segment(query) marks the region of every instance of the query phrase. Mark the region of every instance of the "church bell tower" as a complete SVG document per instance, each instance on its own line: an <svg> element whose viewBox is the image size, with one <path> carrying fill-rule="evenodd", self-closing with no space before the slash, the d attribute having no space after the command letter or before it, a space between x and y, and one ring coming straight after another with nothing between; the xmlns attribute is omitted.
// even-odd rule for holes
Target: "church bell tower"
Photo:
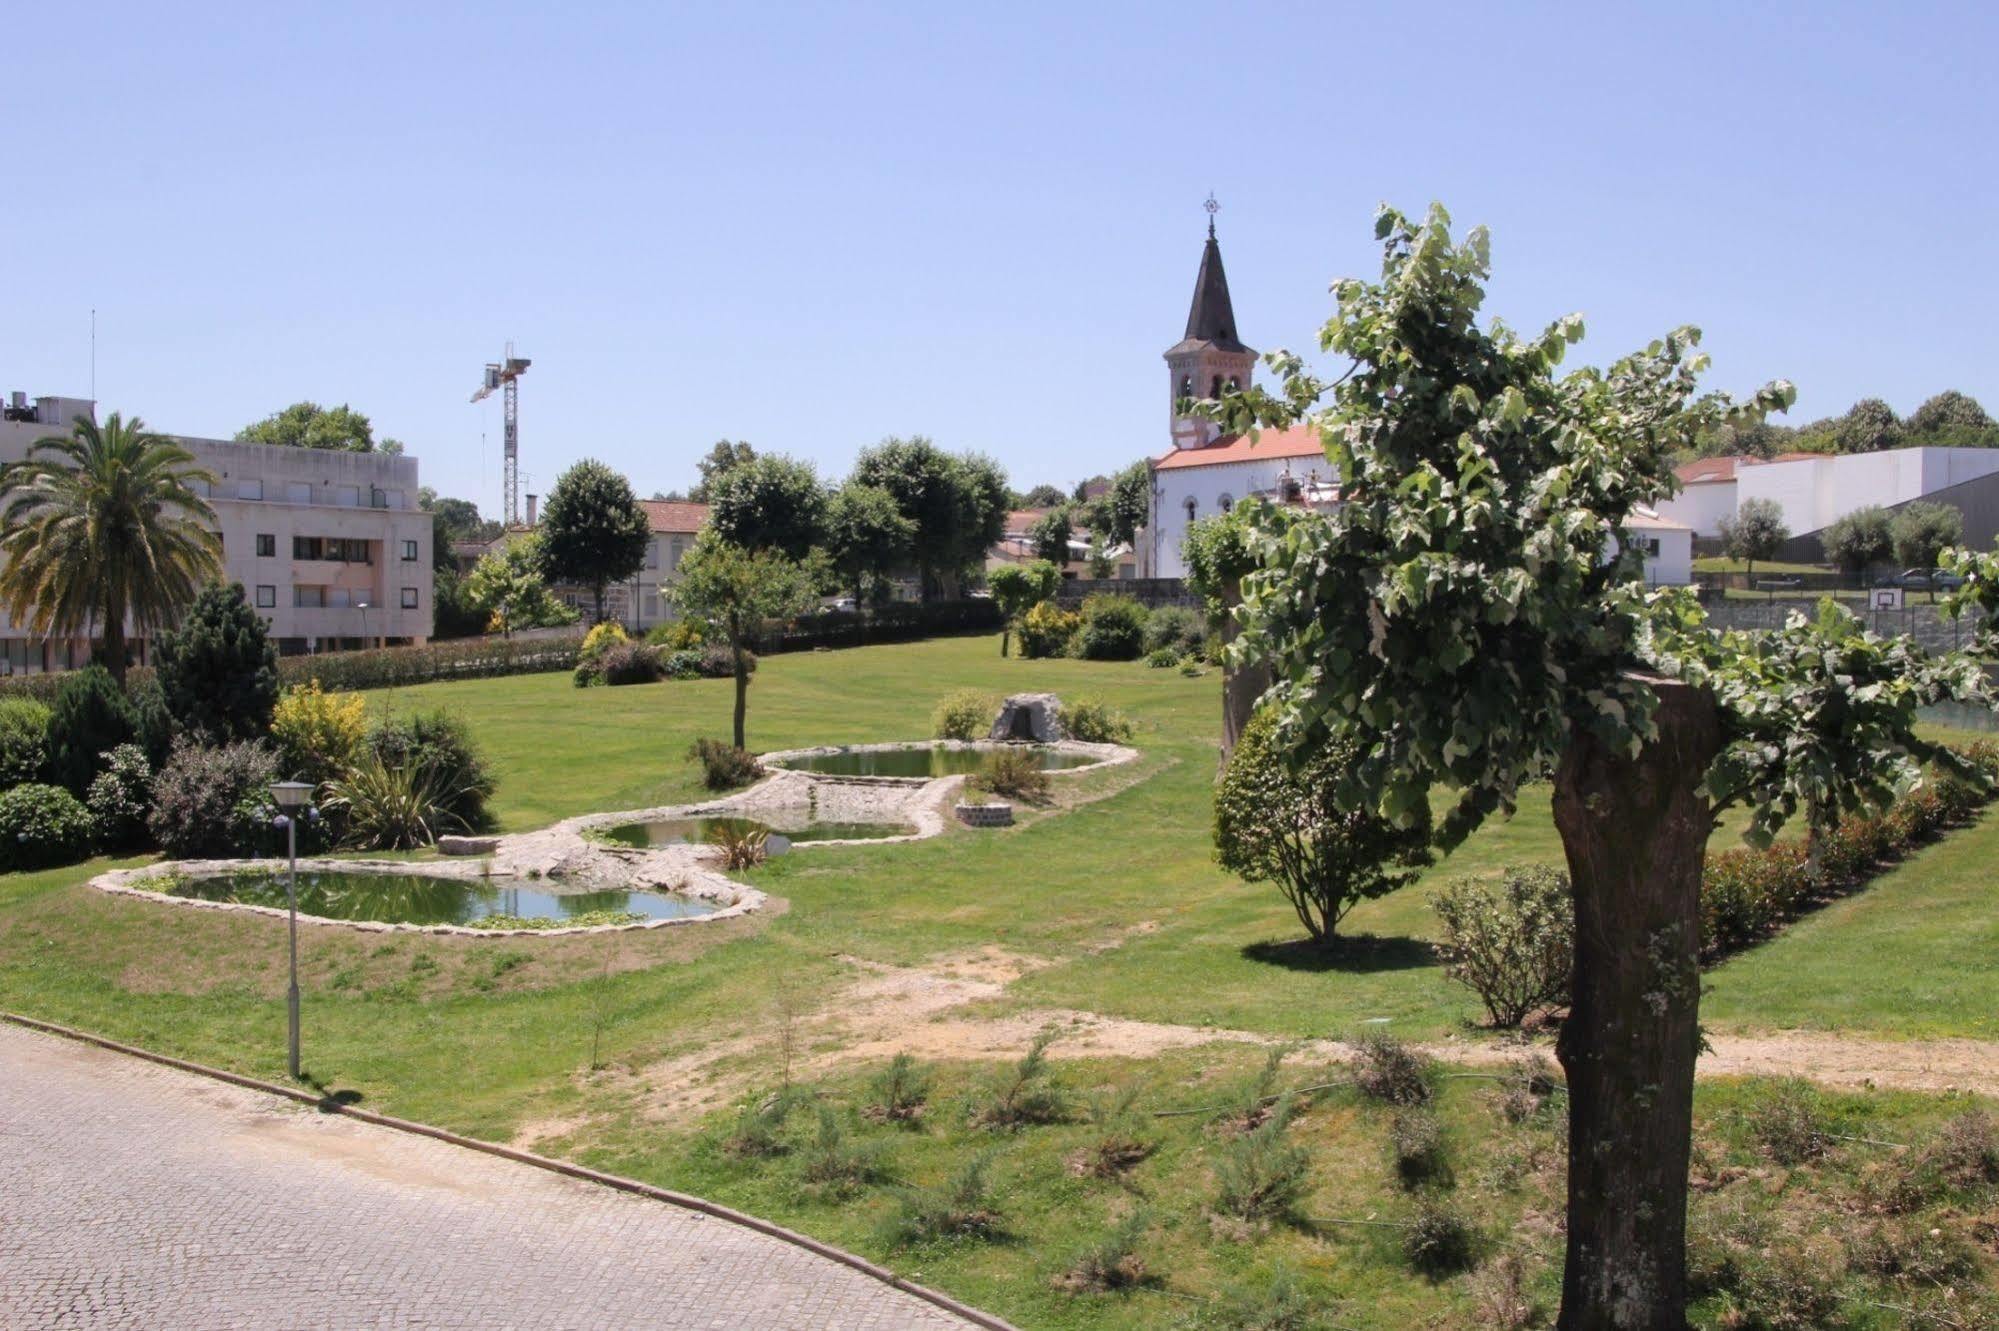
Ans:
<svg viewBox="0 0 1999 1331"><path fill-rule="evenodd" d="M1221 432L1214 422L1182 416L1177 408L1182 399L1219 397L1225 389L1249 387L1257 353L1238 339L1230 295L1215 229L1214 214L1220 208L1211 195L1205 206L1210 215L1207 236L1183 339L1164 353L1169 371L1169 409L1173 444L1176 449L1197 448L1213 442Z"/></svg>

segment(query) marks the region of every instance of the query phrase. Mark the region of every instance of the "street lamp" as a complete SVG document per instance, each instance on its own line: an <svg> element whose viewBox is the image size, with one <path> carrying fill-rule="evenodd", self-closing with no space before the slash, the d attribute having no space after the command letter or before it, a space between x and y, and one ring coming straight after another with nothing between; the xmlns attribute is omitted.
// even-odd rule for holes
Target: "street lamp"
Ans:
<svg viewBox="0 0 1999 1331"><path fill-rule="evenodd" d="M360 614L362 634L361 639L361 650L367 650L369 646L366 631L366 612L370 607L368 602L364 600L357 603Z"/></svg>
<svg viewBox="0 0 1999 1331"><path fill-rule="evenodd" d="M300 994L298 981L296 876L296 811L308 807L308 800L314 788L311 784L297 781L281 781L272 783L270 791L280 811L274 823L287 831L289 862L288 888L289 922L288 1064L290 1077L296 1081L300 1076ZM316 810L308 810L309 815L316 816Z"/></svg>

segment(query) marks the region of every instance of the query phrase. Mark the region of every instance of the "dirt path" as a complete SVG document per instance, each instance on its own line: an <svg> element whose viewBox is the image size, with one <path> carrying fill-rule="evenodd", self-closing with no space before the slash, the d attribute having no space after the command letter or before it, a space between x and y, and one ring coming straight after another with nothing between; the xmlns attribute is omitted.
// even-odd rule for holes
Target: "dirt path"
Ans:
<svg viewBox="0 0 1999 1331"><path fill-rule="evenodd" d="M1268 1047L1284 1041L1259 1032L1122 1019L1080 1009L1040 1008L994 1014L980 1008L1004 997L1014 980L1055 962L990 946L905 968L843 957L860 974L788 1023L793 1076L808 1076L905 1052L926 1060L1017 1058L1044 1029L1060 1033L1048 1054L1056 1059L1141 1058L1218 1042ZM1999 1043L1967 1040L1876 1041L1797 1031L1754 1035L1714 1035L1699 1065L1700 1076L1794 1076L1841 1088L1876 1086L1932 1092L1960 1089L1999 1097ZM775 1029L717 1042L650 1066L631 1077L632 1089L649 1117L681 1121L723 1106L771 1074L774 1050L788 1035ZM1552 1056L1552 1041L1518 1044L1468 1039L1428 1043L1421 1049L1441 1061L1480 1068L1503 1065L1530 1047ZM1352 1051L1343 1041L1294 1042L1300 1059L1344 1060ZM522 1141L546 1140L582 1126L571 1119L528 1125Z"/></svg>

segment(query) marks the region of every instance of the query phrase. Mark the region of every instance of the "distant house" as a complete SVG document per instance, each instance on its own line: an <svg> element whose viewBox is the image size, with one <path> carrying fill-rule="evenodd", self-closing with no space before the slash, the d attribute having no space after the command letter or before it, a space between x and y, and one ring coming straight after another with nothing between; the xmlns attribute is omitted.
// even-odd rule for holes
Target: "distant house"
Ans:
<svg viewBox="0 0 1999 1331"><path fill-rule="evenodd" d="M1029 563L1040 557L1031 528L1053 509L1041 508L1014 511L1008 514L1002 538L989 549L985 563L988 570L1004 565ZM1068 546L1068 558L1060 566L1064 580L1091 578L1089 560L1091 541L1088 530L1078 525L1073 527ZM1105 550L1104 554L1111 562L1113 578L1129 579L1137 576L1137 554L1130 545L1118 544Z"/></svg>
<svg viewBox="0 0 1999 1331"><path fill-rule="evenodd" d="M677 617L663 594L673 583L678 565L707 521L709 508L706 504L678 501L640 500L640 506L647 514L651 534L639 574L624 582L611 584L606 590L605 619L618 621L636 633ZM527 524L513 528L486 545L454 546L454 556L476 563L478 557L533 529L538 522L538 496L528 495ZM594 592L588 587L559 583L550 589L557 599L589 620L595 612Z"/></svg>
<svg viewBox="0 0 1999 1331"><path fill-rule="evenodd" d="M1693 582L1693 529L1686 524L1663 516L1655 510L1639 506L1627 521L1626 528L1644 555L1644 574L1647 585L1685 585Z"/></svg>

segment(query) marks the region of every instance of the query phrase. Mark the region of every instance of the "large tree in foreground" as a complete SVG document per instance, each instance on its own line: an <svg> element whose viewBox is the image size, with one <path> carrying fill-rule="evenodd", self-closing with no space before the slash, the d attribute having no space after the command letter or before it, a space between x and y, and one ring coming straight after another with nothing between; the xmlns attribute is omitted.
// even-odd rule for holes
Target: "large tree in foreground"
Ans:
<svg viewBox="0 0 1999 1331"><path fill-rule="evenodd" d="M221 548L211 508L194 486L216 483L183 446L113 412L103 426L79 415L71 435L43 437L30 447L27 458L0 473L5 505L0 537L0 596L13 620L44 636L101 633L103 664L121 684L126 671L126 620L143 634L168 627L204 584L221 574Z"/></svg>
<svg viewBox="0 0 1999 1331"><path fill-rule="evenodd" d="M1338 806L1415 824L1438 786L1458 792L1437 834L1449 848L1552 770L1556 819L1573 885L1577 927L1573 1006L1557 1046L1570 1091L1567 1247L1560 1326L1565 1331L1683 1331L1685 1222L1698 1004L1698 892L1704 846L1724 805L1749 805L1754 837L1765 838L1800 810L1818 826L1919 779L1925 762L1965 766L1914 735L1916 707L1946 696L1990 703L1976 662L1873 638L1841 610L1770 635L1715 634L1684 591L1647 592L1626 524L1634 509L1672 493L1671 456L1729 419L1752 419L1793 400L1789 384L1770 384L1742 406L1696 392L1698 333L1685 328L1606 368L1555 373L1583 323L1571 315L1530 340L1478 322L1489 255L1482 229L1454 243L1441 208L1419 223L1386 209L1376 224L1385 255L1380 281L1343 280L1320 346L1355 362L1337 382L1317 379L1289 352L1267 356L1282 383L1227 396L1210 409L1230 431L1302 423L1317 431L1342 479L1342 507L1252 531L1235 656L1269 660L1279 744L1302 760L1331 745L1350 753L1331 790Z"/></svg>
<svg viewBox="0 0 1999 1331"><path fill-rule="evenodd" d="M606 587L634 576L642 568L651 525L625 477L599 461L585 458L560 475L547 498L539 534L543 571L549 582L569 582L591 588L596 622L604 619Z"/></svg>
<svg viewBox="0 0 1999 1331"><path fill-rule="evenodd" d="M765 620L795 616L810 607L816 598L805 566L775 550L747 550L725 541L712 528L704 530L678 567L678 579L666 593L682 612L709 620L723 630L732 653L735 688L732 743L739 749L746 748L746 710L752 646Z"/></svg>

